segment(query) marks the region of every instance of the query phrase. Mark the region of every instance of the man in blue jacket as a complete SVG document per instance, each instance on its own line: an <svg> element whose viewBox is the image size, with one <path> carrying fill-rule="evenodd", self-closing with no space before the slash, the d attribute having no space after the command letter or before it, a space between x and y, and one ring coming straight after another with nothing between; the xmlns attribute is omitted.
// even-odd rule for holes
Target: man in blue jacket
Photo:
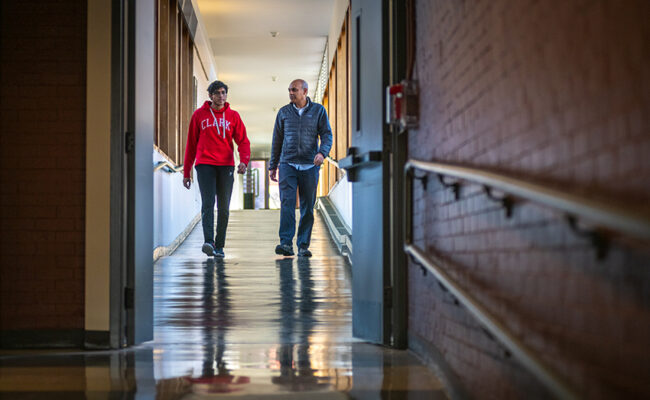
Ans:
<svg viewBox="0 0 650 400"><path fill-rule="evenodd" d="M288 87L290 103L279 110L276 119L273 135L271 155L269 166L270 179L277 182L279 168L279 187L281 203L281 213L279 234L281 243L275 249L276 254L287 256L294 255L292 244L295 231L295 216L296 190L299 194L300 204L300 219L297 236L298 256L308 257L312 255L309 249L311 235L314 219L313 211L318 183L320 166L328 155L332 145L332 133L325 109L322 105L314 103L307 97L308 87L307 82L301 79L295 79Z"/></svg>

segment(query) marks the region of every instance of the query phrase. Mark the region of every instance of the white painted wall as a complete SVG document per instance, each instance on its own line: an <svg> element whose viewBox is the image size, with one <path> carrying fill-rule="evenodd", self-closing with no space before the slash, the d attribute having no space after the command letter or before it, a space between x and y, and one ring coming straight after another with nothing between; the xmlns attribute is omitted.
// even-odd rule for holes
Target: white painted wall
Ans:
<svg viewBox="0 0 650 400"><path fill-rule="evenodd" d="M336 208L343 221L347 226L349 232L352 233L352 184L347 179L347 174L332 187L328 196L330 200Z"/></svg>
<svg viewBox="0 0 650 400"><path fill-rule="evenodd" d="M182 184L183 176L182 172L172 173L161 170L154 172L154 248L171 244L179 234L183 232L195 216L200 213L201 203L199 188L195 181L188 191ZM154 150L153 155L154 164L165 159L158 151Z"/></svg>

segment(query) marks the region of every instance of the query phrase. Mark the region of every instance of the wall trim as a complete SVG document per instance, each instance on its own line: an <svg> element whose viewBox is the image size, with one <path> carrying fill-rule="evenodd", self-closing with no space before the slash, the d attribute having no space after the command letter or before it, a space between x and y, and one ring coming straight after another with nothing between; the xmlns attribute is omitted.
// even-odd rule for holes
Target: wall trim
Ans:
<svg viewBox="0 0 650 400"><path fill-rule="evenodd" d="M193 230L197 224L201 219L201 213L199 212L192 220L184 230L176 237L172 243L167 246L160 246L154 249L153 254L153 262L155 263L159 258L170 255L180 246Z"/></svg>
<svg viewBox="0 0 650 400"><path fill-rule="evenodd" d="M88 330L84 332L84 348L91 350L106 350L111 349L110 336L110 331L92 331Z"/></svg>
<svg viewBox="0 0 650 400"><path fill-rule="evenodd" d="M0 348L5 349L66 348L82 348L84 340L84 329L29 329L27 330L10 330L0 331Z"/></svg>
<svg viewBox="0 0 650 400"><path fill-rule="evenodd" d="M27 330L14 330L0 331L0 349L41 349L64 348L80 348L92 350L110 349L110 331L98 331L78 329L31 329Z"/></svg>
<svg viewBox="0 0 650 400"><path fill-rule="evenodd" d="M91 330L102 330L110 328L110 276L111 238L110 234L111 212L111 110L112 104L108 102L97 102L96 93L105 93L111 97L111 84L114 77L111 68L113 31L110 0L88 0L87 5L86 113L85 176L85 211L84 276L84 328Z"/></svg>

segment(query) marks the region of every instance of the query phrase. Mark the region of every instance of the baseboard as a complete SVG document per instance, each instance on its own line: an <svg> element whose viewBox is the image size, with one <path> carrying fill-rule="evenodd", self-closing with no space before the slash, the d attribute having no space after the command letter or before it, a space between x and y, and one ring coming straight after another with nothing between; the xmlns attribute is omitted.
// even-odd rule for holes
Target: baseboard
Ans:
<svg viewBox="0 0 650 400"><path fill-rule="evenodd" d="M460 379L447 363L442 354L437 348L416 334L408 333L409 350L414 354L426 365L433 371L443 384L450 399L458 399L463 400L471 398L466 391L461 383Z"/></svg>
<svg viewBox="0 0 650 400"><path fill-rule="evenodd" d="M0 331L0 348L7 349L30 349L53 348L82 348L84 344L84 329L34 329L32 330L12 330Z"/></svg>
<svg viewBox="0 0 650 400"><path fill-rule="evenodd" d="M110 340L110 331L89 331L85 331L84 346L85 349L94 350L106 350L111 349Z"/></svg>
<svg viewBox="0 0 650 400"><path fill-rule="evenodd" d="M34 329L30 330L16 330L0 331L0 348L5 349L42 349L65 348L72 348L98 350L110 349L110 332L106 331L86 331L82 329Z"/></svg>
<svg viewBox="0 0 650 400"><path fill-rule="evenodd" d="M199 212L192 220L188 225L174 240L170 245L166 246L160 246L153 250L153 262L155 263L159 258L170 255L178 248L192 231L196 225L201 219L201 215Z"/></svg>

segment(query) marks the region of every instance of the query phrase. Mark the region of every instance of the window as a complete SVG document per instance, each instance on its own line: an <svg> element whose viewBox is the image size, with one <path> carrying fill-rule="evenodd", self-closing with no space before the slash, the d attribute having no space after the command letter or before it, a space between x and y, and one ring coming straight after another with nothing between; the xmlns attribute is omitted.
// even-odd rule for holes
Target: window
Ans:
<svg viewBox="0 0 650 400"><path fill-rule="evenodd" d="M333 134L333 145L329 156L335 159L341 159L347 156L347 150L351 143L351 119L352 109L351 92L350 39L349 30L350 22L348 10L337 43L336 51L333 55L323 102L326 108ZM337 169L333 164L326 162L322 178L324 184L320 191L325 195L343 175L342 171Z"/></svg>
<svg viewBox="0 0 650 400"><path fill-rule="evenodd" d="M157 60L156 111L156 130L154 142L159 151L165 155L177 165L182 164L189 121L193 111L195 86L193 75L193 41L177 0L157 0L157 41L156 56Z"/></svg>

